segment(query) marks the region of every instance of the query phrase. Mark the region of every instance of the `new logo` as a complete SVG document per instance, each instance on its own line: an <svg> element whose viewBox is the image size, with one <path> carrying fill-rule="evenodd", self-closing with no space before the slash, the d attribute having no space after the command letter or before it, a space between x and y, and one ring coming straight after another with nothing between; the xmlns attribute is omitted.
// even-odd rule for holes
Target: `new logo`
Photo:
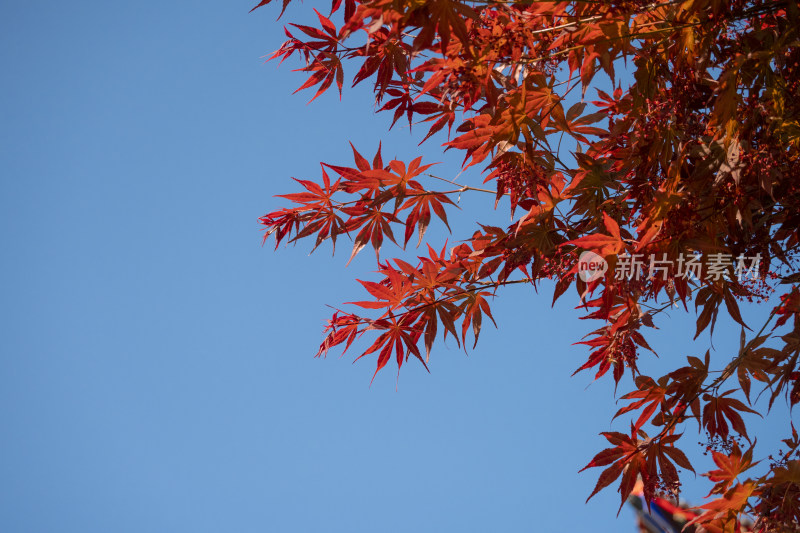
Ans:
<svg viewBox="0 0 800 533"><path fill-rule="evenodd" d="M605 275L605 274L608 269L608 264L602 256L590 251L585 251L579 256L578 267L578 273L581 279L586 282L590 282L598 279Z"/></svg>

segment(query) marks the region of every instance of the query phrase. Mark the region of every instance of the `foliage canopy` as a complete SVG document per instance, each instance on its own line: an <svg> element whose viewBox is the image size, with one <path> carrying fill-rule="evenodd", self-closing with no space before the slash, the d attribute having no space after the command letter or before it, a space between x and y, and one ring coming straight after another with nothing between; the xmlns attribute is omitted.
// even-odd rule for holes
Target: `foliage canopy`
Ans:
<svg viewBox="0 0 800 533"><path fill-rule="evenodd" d="M341 95L345 66L354 70L353 85L371 81L379 110L427 129L423 142L439 131L448 135L443 147L464 152L463 168L489 185L465 185L432 174L421 159L384 161L379 150L370 161L353 148L353 166L323 163L321 181L297 180L301 191L282 196L290 205L259 219L277 244L308 238L317 246L345 235L354 241L350 259L370 244L378 257L378 281L360 281L370 297L354 303L362 312L337 311L329 321L318 356L337 346L347 350L361 336L370 340L360 356L377 358L376 374L394 358L398 369L412 356L426 366L435 342L450 335L461 345L477 341L485 317L493 321L488 301L505 285L555 280L554 301L573 285L581 297L586 316L599 325L581 342L589 347L589 358L580 368L619 382L628 368L635 388L620 398L630 402L615 414L633 416L630 433L602 432L610 445L585 466L603 468L594 493L616 482L623 503L640 477L647 500L679 488L679 468L694 470L678 445L688 425L706 431L717 469L707 473L713 499L699 509L693 525L712 532L736 531L738 517L750 513L758 531L800 531L800 438L786 420L785 450L755 473L754 446L741 412L768 415L775 401L800 402L800 272L796 265L800 217L800 12L795 1L729 0L498 1L488 0L333 0L329 17L317 12L318 26L292 24L285 29L288 39L270 58L302 57L307 79L298 90L313 89L315 98L335 85ZM712 368L709 356L691 357L663 377L642 376L636 364L643 350L649 350L646 332L674 302L697 309L696 337L717 320L720 309L743 327L740 348L723 368ZM506 227L456 228L462 241L451 249L429 246L415 265L399 259L381 261L378 255L385 238L404 248L415 236L419 246L434 215L447 226L454 195L471 192L508 198L513 223ZM772 306L768 322L751 331L739 312L741 300ZM597 253L609 266L603 274L586 276L579 260L583 252ZM610 77L612 91L598 90L599 76ZM781 287L778 306L767 298Z"/></svg>

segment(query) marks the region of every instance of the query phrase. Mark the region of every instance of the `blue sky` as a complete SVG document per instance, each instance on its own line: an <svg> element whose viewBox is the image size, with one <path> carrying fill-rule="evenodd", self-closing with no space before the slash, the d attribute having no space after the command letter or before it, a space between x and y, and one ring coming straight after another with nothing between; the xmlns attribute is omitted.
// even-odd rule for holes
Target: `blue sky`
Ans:
<svg viewBox="0 0 800 533"><path fill-rule="evenodd" d="M510 289L492 307L501 330L485 326L478 348L467 357L453 346L442 346L432 354L430 375L414 363L403 369L398 384L393 370L384 371L369 388L375 361L314 357L331 306L361 297L356 278L368 278L375 261L367 249L346 269L347 250L332 258L325 247L309 257L307 244L283 249L262 248L257 217L282 205L272 195L294 191L290 177L319 178L319 161L349 164L349 140L370 156L383 138L384 156L442 161L441 174L455 176L458 162L430 143L420 149L404 127L386 135L390 117L375 116L368 90L347 91L341 102L332 92L306 106L311 94L290 95L305 80L293 64L263 65L260 57L278 48L284 37L272 7L248 15L251 2L194 1L4 3L0 20L0 97L0 236L3 248L0 358L0 529L10 532L275 531L554 531L635 531L628 509L615 518L619 495L608 489L584 506L599 473L576 473L604 445L598 431L625 428L626 420L612 426L613 384L583 375L569 378L588 353L571 344L593 328L580 320L568 295L551 311L551 290ZM643 360L643 371L666 369L671 358L703 354L706 344L691 346L692 320L678 313L650 338L663 361ZM482 199L465 197L452 223L467 233L477 214L502 222L508 215L488 213ZM738 344L738 330L727 321L720 324L714 342L722 361ZM782 424L752 422L760 441L786 433ZM687 476L685 497L699 502L705 487ZM311 9L299 4L287 11L287 22ZM708 461L687 448L699 471ZM433 239L445 238L441 228L431 228ZM764 311L747 308L755 323Z"/></svg>

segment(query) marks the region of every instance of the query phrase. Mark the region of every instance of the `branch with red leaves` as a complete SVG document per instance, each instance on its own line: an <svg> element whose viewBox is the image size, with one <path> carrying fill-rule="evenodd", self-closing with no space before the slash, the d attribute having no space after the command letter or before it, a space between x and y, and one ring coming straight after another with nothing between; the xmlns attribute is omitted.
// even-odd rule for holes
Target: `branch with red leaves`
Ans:
<svg viewBox="0 0 800 533"><path fill-rule="evenodd" d="M588 359L575 371L592 370L595 380L610 374L618 386L629 373L632 387L614 418L632 415L630 433L604 432L610 445L585 467L605 467L593 494L617 481L623 503L640 478L647 501L680 488L679 468L693 470L687 455L677 447L690 420L706 435L717 469L704 474L715 484L693 522L709 531L733 531L744 514L755 516L757 531L800 529L800 468L796 431L761 476L753 475L755 441L742 453L741 440L748 441L747 416L770 416L779 397L791 407L800 402L800 270L797 266L800 232L800 12L795 2L740 0L549 2L333 0L328 17L315 10L318 26L291 24L285 42L269 59L299 59L306 78L298 90L315 89L313 101L335 85L342 95L346 69L353 69L352 86L371 81L377 112L424 129L420 144L438 139L444 149L461 151L466 184L434 176L422 159L383 161L380 148L371 162L352 147L354 167L323 164L321 181L296 180L302 191L279 196L290 204L259 219L278 244L312 238L315 248L344 236L352 241L350 261L369 244L376 251L376 280L359 280L369 297L352 303L359 313L337 310L329 322L317 356L367 341L357 358L375 357L377 374L394 357L398 370L413 355L427 370L435 343L451 335L464 350L470 330L476 345L484 317L493 320L489 303L506 285L555 283L553 302L574 286L583 317L597 324L579 344L589 347ZM697 315L695 339L707 330L712 336L720 314L743 328L739 350L721 370L713 370L710 350L658 378L639 373L652 349L646 334L669 308L690 312L691 301ZM427 229L435 217L450 231L449 213L461 192L493 193L495 207L509 205L511 224L452 228L458 243L453 247L427 244ZM782 284L790 287L759 332L748 339L740 302L763 305ZM379 258L386 238L404 250L415 234L417 248L426 242L428 253L413 260ZM585 251L605 261L608 269L588 279L578 261ZM599 74L611 79L612 91L597 88ZM436 182L448 182L455 189L435 190ZM744 258L759 258L759 263L744 269Z"/></svg>

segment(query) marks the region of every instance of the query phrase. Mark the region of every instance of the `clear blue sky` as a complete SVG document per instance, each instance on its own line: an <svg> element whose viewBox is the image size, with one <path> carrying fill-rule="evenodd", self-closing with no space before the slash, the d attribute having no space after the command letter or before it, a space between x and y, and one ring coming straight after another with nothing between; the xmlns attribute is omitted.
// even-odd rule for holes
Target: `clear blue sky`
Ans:
<svg viewBox="0 0 800 533"><path fill-rule="evenodd" d="M318 162L349 163L348 139L371 155L382 137L385 156L443 161L441 173L455 175L458 166L432 143L420 149L404 128L387 135L388 117L374 116L369 91L346 92L342 102L331 92L307 107L310 94L289 95L305 80L293 64L263 65L259 58L277 48L284 38L273 7L247 15L253 1L185 0L169 2L5 2L0 13L0 221L2 292L0 303L0 529L4 532L406 532L635 531L628 509L615 518L619 495L610 489L583 505L600 472L576 473L606 442L596 434L612 427L613 387L607 379L593 384L589 374L569 378L588 353L572 344L594 326L578 320L569 296L551 312L551 291L510 290L493 306L501 329L485 326L479 348L466 357L454 347L442 347L432 355L431 375L413 363L403 370L396 391L394 370L387 370L369 387L375 361L313 360L329 305L361 297L355 277L368 278L375 261L367 250L345 270L346 252L332 259L327 248L309 257L306 244L276 252L261 246L257 217L281 205L272 195L294 191L290 177L318 178ZM702 354L705 348L684 343L694 325L678 315L650 339L664 359ZM714 343L722 358L737 346L738 331L727 322L720 324ZM485 208L465 197L465 212L454 219L466 224ZM686 497L698 502L705 493L688 475ZM760 441L774 435L768 424L754 427ZM312 7L299 4L288 11L287 22ZM686 450L701 469L706 464L693 447ZM666 368L649 357L642 370Z"/></svg>

